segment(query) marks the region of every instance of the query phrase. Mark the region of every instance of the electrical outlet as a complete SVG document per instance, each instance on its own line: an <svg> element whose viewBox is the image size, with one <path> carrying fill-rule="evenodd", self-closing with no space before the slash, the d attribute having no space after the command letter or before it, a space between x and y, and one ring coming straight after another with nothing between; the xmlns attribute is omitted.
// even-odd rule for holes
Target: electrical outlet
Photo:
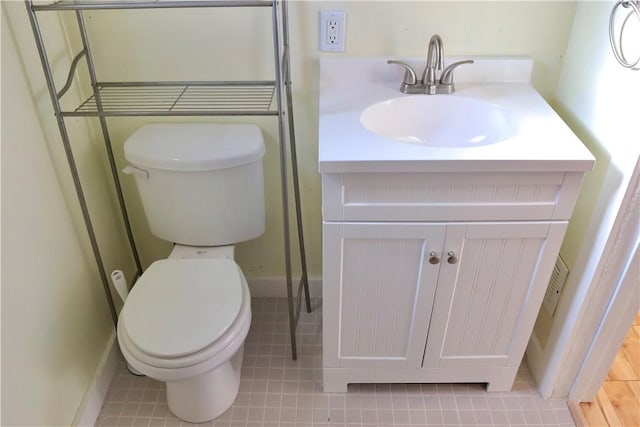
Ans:
<svg viewBox="0 0 640 427"><path fill-rule="evenodd" d="M320 11L320 51L327 51L340 52L344 51L345 41L345 11Z"/></svg>

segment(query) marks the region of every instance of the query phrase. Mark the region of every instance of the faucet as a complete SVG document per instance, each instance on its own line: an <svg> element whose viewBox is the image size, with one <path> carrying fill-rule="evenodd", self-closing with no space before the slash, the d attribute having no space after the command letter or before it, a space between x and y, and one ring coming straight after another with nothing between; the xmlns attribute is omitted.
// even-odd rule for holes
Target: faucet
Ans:
<svg viewBox="0 0 640 427"><path fill-rule="evenodd" d="M467 60L455 62L444 68L444 51L442 39L437 33L430 38L427 54L427 63L422 75L422 79L418 81L416 73L410 65L404 62L395 60L388 60L387 64L396 64L405 68L405 73L403 81L399 90L406 94L425 94L429 95L440 94L449 94L455 92L455 87L453 83L453 73L454 69L463 64L470 64L474 62L473 60ZM443 70L438 81L436 77L436 71Z"/></svg>
<svg viewBox="0 0 640 427"><path fill-rule="evenodd" d="M435 94L437 85L436 76L436 70L442 70L444 60L443 45L441 37L437 34L436 34L431 37L428 47L427 63L422 75L422 83L425 87L427 94Z"/></svg>

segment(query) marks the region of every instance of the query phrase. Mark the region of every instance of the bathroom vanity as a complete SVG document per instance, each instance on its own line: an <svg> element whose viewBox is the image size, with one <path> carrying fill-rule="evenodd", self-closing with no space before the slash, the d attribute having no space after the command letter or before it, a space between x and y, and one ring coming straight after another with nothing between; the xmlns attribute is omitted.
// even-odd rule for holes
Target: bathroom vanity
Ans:
<svg viewBox="0 0 640 427"><path fill-rule="evenodd" d="M322 59L320 77L319 169L322 175L323 221L323 376L325 392L346 391L348 383L397 383L462 382L487 383L490 391L510 390L525 350L585 173L593 167L593 156L529 84L531 61L527 59L481 59L456 73L457 92L447 95L402 95L398 90L403 71L390 66L382 59ZM437 103L445 97L460 97L461 112L438 118L439 145L379 135L363 126L361 116L370 106L404 97L432 98L424 114L442 114ZM480 129L474 139L496 139L483 145L456 144L457 130L476 126L464 118L474 114L465 110L465 97L505 112L494 129ZM400 118L391 117L388 126L404 126ZM451 145L447 145L447 132L451 132Z"/></svg>

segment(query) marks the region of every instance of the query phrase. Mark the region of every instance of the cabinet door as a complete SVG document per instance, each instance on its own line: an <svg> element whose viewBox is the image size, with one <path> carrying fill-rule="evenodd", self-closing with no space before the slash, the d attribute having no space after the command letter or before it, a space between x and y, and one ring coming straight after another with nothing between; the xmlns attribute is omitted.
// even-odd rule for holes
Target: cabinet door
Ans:
<svg viewBox="0 0 640 427"><path fill-rule="evenodd" d="M431 264L429 260L431 251L440 252L444 239L445 225L405 223L325 223L323 227L324 244L323 251L323 354L325 367L385 367L420 367L422 359L439 268L439 264Z"/></svg>
<svg viewBox="0 0 640 427"><path fill-rule="evenodd" d="M425 352L423 367L458 368L517 366L521 360L546 288L567 223L525 223L481 223L449 225L445 242L437 292ZM455 263L448 263L447 251L454 251L459 260Z"/></svg>

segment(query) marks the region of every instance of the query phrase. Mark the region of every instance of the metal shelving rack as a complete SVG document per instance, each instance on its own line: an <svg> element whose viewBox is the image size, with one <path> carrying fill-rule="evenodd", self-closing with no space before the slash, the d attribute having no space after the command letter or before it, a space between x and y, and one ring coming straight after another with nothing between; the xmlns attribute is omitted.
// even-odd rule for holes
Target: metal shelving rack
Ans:
<svg viewBox="0 0 640 427"><path fill-rule="evenodd" d="M113 320L117 325L117 316L105 268L83 190L65 121L66 117L98 117L124 225L137 270L135 280L141 275L143 270L130 223L113 152L106 117L123 116L277 116L278 120L284 237L285 266L292 358L297 359L296 338L295 333L300 313L303 291L307 313L312 311L310 304L297 163L290 72L287 0L217 0L174 1L162 0L63 0L47 4L34 4L32 0L25 0L26 6L42 64L56 119L88 235ZM218 8L222 7L267 7L272 9L273 44L275 79L267 81L171 81L149 82L103 82L98 80L93 60L83 10L116 9L199 8ZM83 49L73 58L66 82L60 90L56 90L37 14L46 11L75 11ZM92 88L92 95L74 110L62 110L61 99L73 84L77 66L84 58ZM292 274L291 229L289 214L288 164L287 144L290 150L292 179L301 267L301 274L295 298Z"/></svg>

